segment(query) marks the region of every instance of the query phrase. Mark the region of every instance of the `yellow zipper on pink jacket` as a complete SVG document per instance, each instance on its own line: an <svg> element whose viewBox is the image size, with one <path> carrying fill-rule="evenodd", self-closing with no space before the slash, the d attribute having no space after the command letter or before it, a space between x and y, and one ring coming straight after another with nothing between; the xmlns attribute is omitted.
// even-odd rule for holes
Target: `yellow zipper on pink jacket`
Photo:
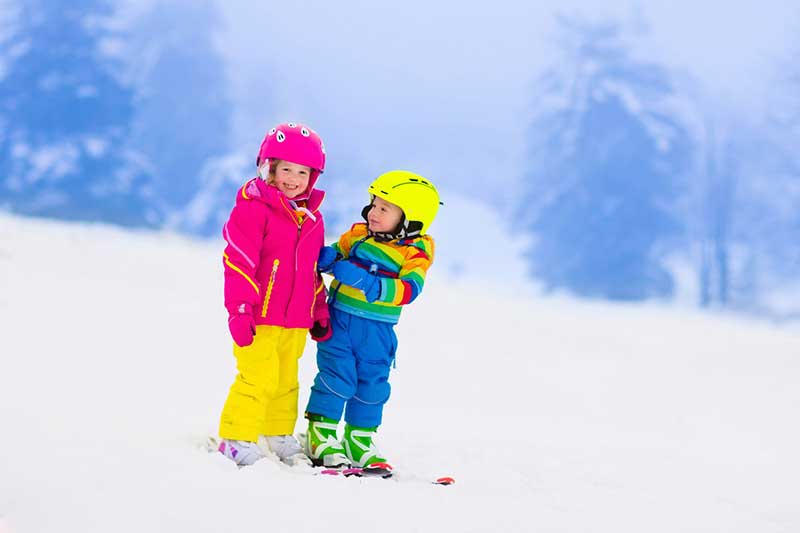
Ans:
<svg viewBox="0 0 800 533"><path fill-rule="evenodd" d="M276 188L257 178L245 184L238 194L236 204L223 229L223 236L227 243L224 254L225 304L228 309L237 309L242 302L253 308L256 323L290 327L310 328L314 321L328 317L324 286L315 268L319 252L324 243L324 224L319 208L324 197L324 192L312 189L307 202L307 216L299 218L289 206L287 198Z"/></svg>

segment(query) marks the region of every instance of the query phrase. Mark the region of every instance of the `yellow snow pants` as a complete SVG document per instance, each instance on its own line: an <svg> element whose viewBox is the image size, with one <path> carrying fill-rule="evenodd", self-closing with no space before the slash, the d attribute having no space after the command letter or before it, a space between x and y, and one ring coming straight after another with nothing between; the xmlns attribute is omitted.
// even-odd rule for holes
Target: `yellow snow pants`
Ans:
<svg viewBox="0 0 800 533"><path fill-rule="evenodd" d="M297 417L298 389L298 361L303 352L308 331L304 328L288 328L266 325L257 325L253 343L246 347L240 347L234 343L234 353L237 363L238 374L230 390L222 412L219 433L222 438L255 442L259 435L287 435L293 433Z"/></svg>

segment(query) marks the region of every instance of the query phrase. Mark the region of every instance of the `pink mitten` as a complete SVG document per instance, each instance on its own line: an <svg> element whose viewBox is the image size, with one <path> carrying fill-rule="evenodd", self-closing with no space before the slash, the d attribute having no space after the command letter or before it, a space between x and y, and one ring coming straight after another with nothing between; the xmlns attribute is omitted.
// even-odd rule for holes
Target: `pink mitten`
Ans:
<svg viewBox="0 0 800 533"><path fill-rule="evenodd" d="M243 347L249 346L253 342L253 338L256 333L254 318L252 314L252 310L250 306L246 304L242 304L233 312L229 312L228 324L231 335L234 341L238 346Z"/></svg>

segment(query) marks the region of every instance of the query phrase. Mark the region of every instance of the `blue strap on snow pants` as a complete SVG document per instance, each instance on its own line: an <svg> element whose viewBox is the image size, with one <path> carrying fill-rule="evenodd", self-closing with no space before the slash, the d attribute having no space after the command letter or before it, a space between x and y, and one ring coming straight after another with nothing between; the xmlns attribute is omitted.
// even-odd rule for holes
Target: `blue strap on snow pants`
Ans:
<svg viewBox="0 0 800 533"><path fill-rule="evenodd" d="M337 420L341 420L343 409L345 421L352 426L370 428L379 426L382 420L383 406L389 398L391 389L388 379L397 348L397 341L393 324L364 318L330 307L332 336L329 340L317 344L317 357L318 373L314 381L306 411Z"/></svg>

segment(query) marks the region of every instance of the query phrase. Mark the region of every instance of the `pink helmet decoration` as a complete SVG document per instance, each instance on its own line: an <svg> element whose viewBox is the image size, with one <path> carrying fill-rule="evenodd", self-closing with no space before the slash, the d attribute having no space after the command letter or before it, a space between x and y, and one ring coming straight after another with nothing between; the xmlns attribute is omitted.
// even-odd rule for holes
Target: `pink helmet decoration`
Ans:
<svg viewBox="0 0 800 533"><path fill-rule="evenodd" d="M306 166L321 173L324 171L326 155L323 143L319 135L310 128L302 124L290 122L280 124L269 131L262 142L258 154L256 163L258 167L267 159L274 160L278 159Z"/></svg>

